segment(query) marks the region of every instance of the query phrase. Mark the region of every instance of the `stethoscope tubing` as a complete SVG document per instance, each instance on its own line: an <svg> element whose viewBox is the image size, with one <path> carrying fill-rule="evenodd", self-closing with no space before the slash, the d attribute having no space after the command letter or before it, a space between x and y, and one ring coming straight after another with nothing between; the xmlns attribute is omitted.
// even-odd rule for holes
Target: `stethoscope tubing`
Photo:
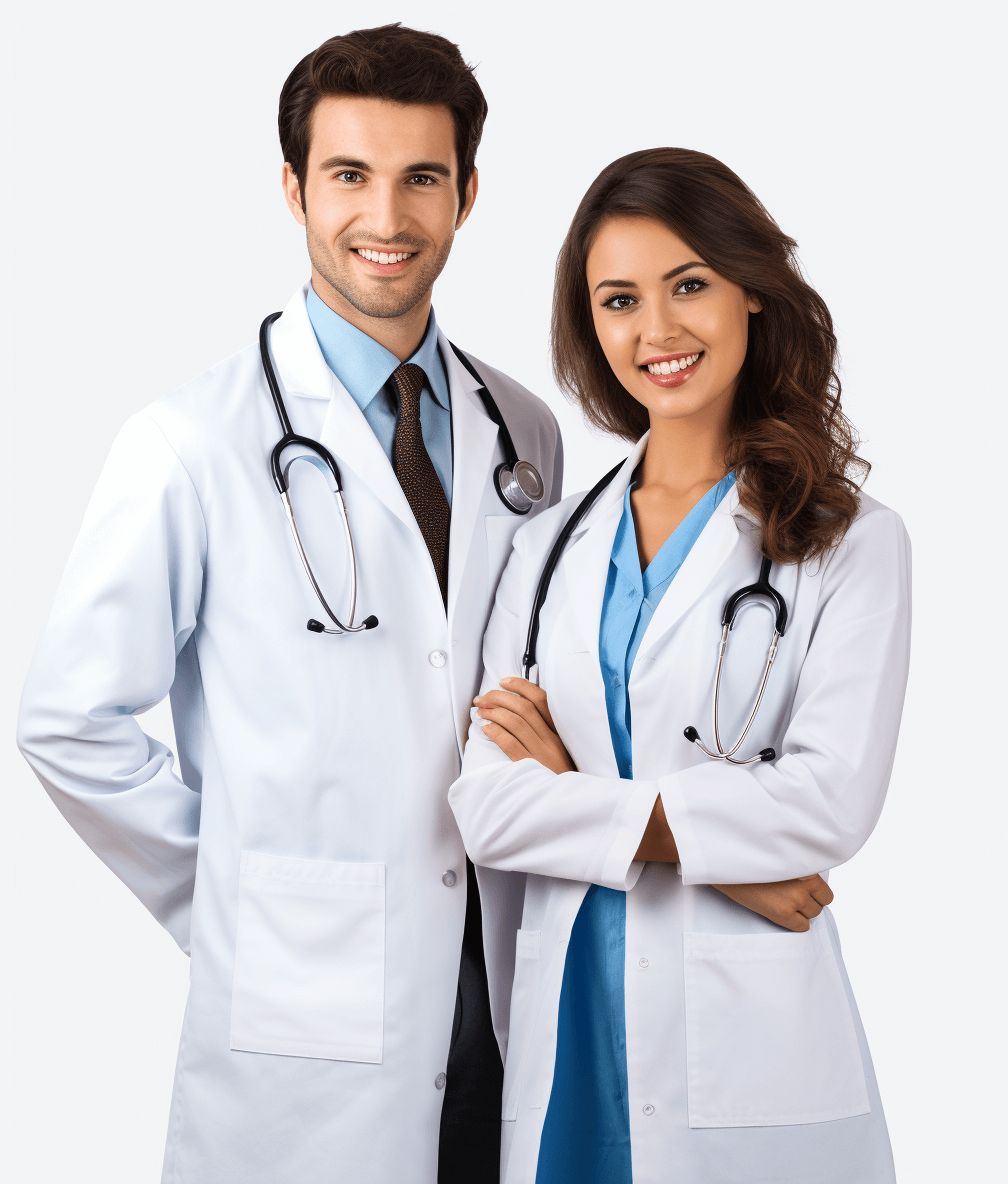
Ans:
<svg viewBox="0 0 1008 1184"><path fill-rule="evenodd" d="M335 627L329 628L313 618L308 621L308 631L333 635L367 631L378 625L378 619L372 615L357 626L353 625L357 592L357 564L339 467L333 455L321 442L299 435L293 431L269 352L269 328L283 313L278 311L268 315L260 325L259 342L263 369L283 434L270 454L271 475L282 501L299 556L318 600ZM298 530L290 500L288 473L293 460L283 467L281 454L292 445L299 446L319 457L329 469L335 482L334 490L349 552L351 581L349 624L342 623L328 603L312 570ZM506 459L494 472L494 486L501 500L513 514L526 515L543 495L544 489L541 478L534 466L519 461L511 435L495 401L473 365L453 343L449 343L461 363L479 384L478 394L489 417L498 429Z"/></svg>
<svg viewBox="0 0 1008 1184"><path fill-rule="evenodd" d="M713 705L713 723L717 752L710 751L702 741L696 728L690 724L684 731L684 737L699 748L708 758L740 765L776 759L775 749L766 748L752 758L740 759L733 756L747 737L761 704L780 641L786 627L788 612L784 598L769 582L771 560L763 555L759 578L756 583L740 589L727 598L722 615L722 630L719 646ZM757 595L769 598L775 605L775 629L755 701L741 735L726 751L720 737L719 698L724 657L727 649L728 637L739 609L745 600ZM561 530L547 558L538 582L530 616L525 652L523 656L524 678L539 681L536 654L541 612L546 600L553 575L569 539L604 489L608 486L626 462L621 461L599 480L583 498Z"/></svg>

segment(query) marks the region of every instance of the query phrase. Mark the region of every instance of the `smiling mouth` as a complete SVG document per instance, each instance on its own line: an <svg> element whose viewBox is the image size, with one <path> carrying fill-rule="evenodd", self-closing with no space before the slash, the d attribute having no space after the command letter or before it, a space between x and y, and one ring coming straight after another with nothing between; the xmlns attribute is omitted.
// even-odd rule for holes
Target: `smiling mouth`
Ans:
<svg viewBox="0 0 1008 1184"><path fill-rule="evenodd" d="M651 375L667 375L677 373L697 363L704 351L686 355L679 355L665 359L655 360L645 363L644 367Z"/></svg>
<svg viewBox="0 0 1008 1184"><path fill-rule="evenodd" d="M386 252L363 248L357 248L353 250L360 258L383 268L391 268L401 264L412 258L415 252Z"/></svg>

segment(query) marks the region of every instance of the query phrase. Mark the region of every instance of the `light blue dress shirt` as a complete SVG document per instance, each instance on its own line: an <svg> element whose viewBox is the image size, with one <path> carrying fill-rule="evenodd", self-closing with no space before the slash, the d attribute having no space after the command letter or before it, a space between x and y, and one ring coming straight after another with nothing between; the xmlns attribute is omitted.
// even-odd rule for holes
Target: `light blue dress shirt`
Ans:
<svg viewBox="0 0 1008 1184"><path fill-rule="evenodd" d="M390 461L397 417L398 396L390 376L401 364L394 354L329 308L309 285L307 297L308 315L326 363L360 408ZM420 398L420 415L423 440L450 506L452 501L453 469L451 406L447 374L440 354L435 316L432 308L421 345L407 361L421 366L426 378Z"/></svg>
<svg viewBox="0 0 1008 1184"><path fill-rule="evenodd" d="M624 998L626 894L593 884L588 890L573 927L566 956L559 1007L557 1048L553 1084L539 1152L536 1184L632 1184ZM631 713L627 687L635 656L658 604L713 513L736 479L730 473L703 497L665 543L642 574L628 487L611 554L600 624L599 650L613 750L621 778L632 779Z"/></svg>

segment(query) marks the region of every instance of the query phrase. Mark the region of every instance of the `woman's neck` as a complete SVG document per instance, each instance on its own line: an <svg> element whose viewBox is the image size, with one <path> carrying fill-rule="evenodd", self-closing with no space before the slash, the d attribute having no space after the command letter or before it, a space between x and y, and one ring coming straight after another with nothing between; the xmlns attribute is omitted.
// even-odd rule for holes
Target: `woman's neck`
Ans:
<svg viewBox="0 0 1008 1184"><path fill-rule="evenodd" d="M723 415L720 408L711 408L715 415L697 415L682 419L665 419L652 417L650 434L642 468L640 487L662 487L674 499L687 498L696 490L700 490L693 499L694 504L710 488L726 475L727 469L724 452L725 437Z"/></svg>

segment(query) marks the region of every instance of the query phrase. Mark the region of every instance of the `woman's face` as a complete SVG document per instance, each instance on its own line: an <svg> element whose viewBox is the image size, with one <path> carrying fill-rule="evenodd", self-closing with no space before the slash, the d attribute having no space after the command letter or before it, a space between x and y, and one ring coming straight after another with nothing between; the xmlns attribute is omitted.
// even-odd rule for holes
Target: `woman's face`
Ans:
<svg viewBox="0 0 1008 1184"><path fill-rule="evenodd" d="M760 312L760 305L740 287L717 274L669 228L657 220L636 217L611 219L603 224L588 255L586 269L596 331L603 350L618 381L649 411L651 422L711 415L719 424L727 413L746 354L749 312Z"/></svg>

